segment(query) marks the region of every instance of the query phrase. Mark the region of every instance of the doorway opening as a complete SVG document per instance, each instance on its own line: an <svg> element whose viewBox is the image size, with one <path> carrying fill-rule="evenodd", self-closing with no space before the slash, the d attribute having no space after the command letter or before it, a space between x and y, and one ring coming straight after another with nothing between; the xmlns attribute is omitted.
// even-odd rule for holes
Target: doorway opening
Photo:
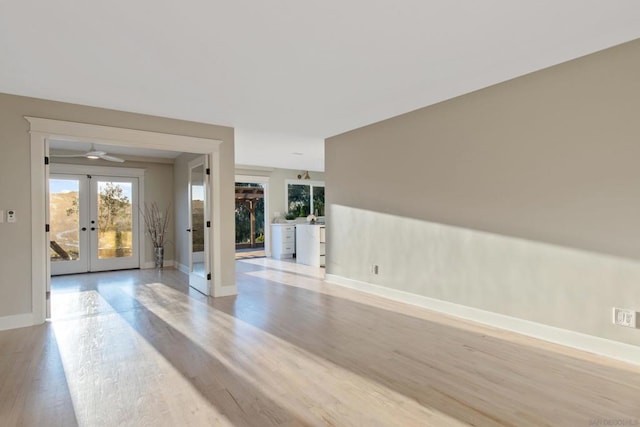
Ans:
<svg viewBox="0 0 640 427"><path fill-rule="evenodd" d="M258 258L267 256L269 236L269 230L267 226L268 208L268 177L236 176L235 191L235 209L236 259Z"/></svg>
<svg viewBox="0 0 640 427"><path fill-rule="evenodd" d="M88 152L104 150L98 145L107 145L112 148L117 147L113 152L125 150L175 151L175 147L180 147L181 153L195 157L204 155L211 166L209 193L211 200L206 212L206 219L212 226L205 231L211 243L211 250L204 252L211 269L207 273L205 290L207 295L220 296L234 295L238 292L235 283L222 283L222 278L229 275L228 269L233 266L223 262L224 252L221 248L221 234L227 233L222 227L221 213L224 212L219 202L223 177L220 166L220 148L222 141L212 139L63 121L29 117L25 117L30 125L31 147L31 194L32 216L31 220L32 262L32 324L41 324L50 314L51 278L51 239L49 216L49 181L51 169L49 162L49 146L52 141L64 141L71 145L65 149L83 153L81 157L88 157ZM139 260L147 260L151 246L139 235ZM58 256L65 256L73 261L74 256L70 247L64 248L61 244ZM120 236L116 238L115 230L111 230L113 239L126 240L126 233L120 232ZM120 249L110 248L121 256L129 251L122 245ZM186 218L184 226L175 225L176 233L180 230L186 235ZM77 258L82 254L78 237ZM139 214L138 207L133 206L133 211ZM108 173L98 175L107 177L112 176ZM140 182L140 196L144 187ZM171 186L163 186L165 192ZM128 155L138 155L128 151ZM184 189L185 194L187 190L186 183Z"/></svg>

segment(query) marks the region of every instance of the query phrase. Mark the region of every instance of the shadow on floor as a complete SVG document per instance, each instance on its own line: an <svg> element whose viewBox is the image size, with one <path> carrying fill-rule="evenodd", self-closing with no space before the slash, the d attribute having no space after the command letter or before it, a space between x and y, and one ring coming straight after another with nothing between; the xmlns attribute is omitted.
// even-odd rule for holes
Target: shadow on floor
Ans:
<svg viewBox="0 0 640 427"><path fill-rule="evenodd" d="M0 331L0 424L4 426L42 426L49 425L76 426L78 423L57 341L51 324L47 322L42 325L5 331Z"/></svg>

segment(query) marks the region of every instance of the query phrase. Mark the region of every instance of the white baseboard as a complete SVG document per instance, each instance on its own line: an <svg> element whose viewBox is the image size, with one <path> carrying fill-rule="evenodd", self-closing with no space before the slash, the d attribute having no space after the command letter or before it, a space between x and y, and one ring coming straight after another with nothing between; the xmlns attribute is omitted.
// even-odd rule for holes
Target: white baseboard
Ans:
<svg viewBox="0 0 640 427"><path fill-rule="evenodd" d="M155 268L155 262L151 261L150 262L146 262L142 263L140 268L143 269L150 269ZM172 260L164 260L163 263L163 267L167 267L170 268L175 267L176 263Z"/></svg>
<svg viewBox="0 0 640 427"><path fill-rule="evenodd" d="M640 347L607 339L542 324L505 315L423 296L330 274L327 274L324 281L402 302L422 307L431 310L473 321L494 327L507 330L573 348L604 356L636 365L640 365Z"/></svg>
<svg viewBox="0 0 640 427"><path fill-rule="evenodd" d="M5 330L26 327L34 325L34 317L32 313L25 313L27 314L14 315L10 316L0 317L0 330Z"/></svg>
<svg viewBox="0 0 640 427"><path fill-rule="evenodd" d="M230 286L222 286L216 289L212 290L211 296L216 297L223 297L237 295L237 287L235 284ZM176 268L183 273L188 275L190 274L190 270L189 266L176 262Z"/></svg>
<svg viewBox="0 0 640 427"><path fill-rule="evenodd" d="M215 290L212 296L217 297L215 298L220 297L232 296L237 295L237 286L233 285L235 286L222 286Z"/></svg>

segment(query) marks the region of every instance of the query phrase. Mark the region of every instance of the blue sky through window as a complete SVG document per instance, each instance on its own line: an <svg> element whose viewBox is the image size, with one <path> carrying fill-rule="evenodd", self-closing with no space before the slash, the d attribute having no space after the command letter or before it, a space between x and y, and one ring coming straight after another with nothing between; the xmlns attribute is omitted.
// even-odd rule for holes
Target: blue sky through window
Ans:
<svg viewBox="0 0 640 427"><path fill-rule="evenodd" d="M50 179L49 183L50 187L50 193L58 193L79 192L79 183L77 180L67 179Z"/></svg>
<svg viewBox="0 0 640 427"><path fill-rule="evenodd" d="M111 184L120 187L123 191L123 195L127 197L129 201L132 201L132 190L133 186L131 183L123 182L100 181L98 183L98 190L100 194L104 193L108 184Z"/></svg>

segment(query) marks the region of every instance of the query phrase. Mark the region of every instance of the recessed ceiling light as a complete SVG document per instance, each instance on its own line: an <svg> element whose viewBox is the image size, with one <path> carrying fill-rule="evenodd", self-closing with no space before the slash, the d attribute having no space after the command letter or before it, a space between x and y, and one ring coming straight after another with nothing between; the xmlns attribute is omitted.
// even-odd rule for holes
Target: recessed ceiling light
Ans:
<svg viewBox="0 0 640 427"><path fill-rule="evenodd" d="M300 156L304 154L300 152L299 152L294 152L290 154L295 155Z"/></svg>

